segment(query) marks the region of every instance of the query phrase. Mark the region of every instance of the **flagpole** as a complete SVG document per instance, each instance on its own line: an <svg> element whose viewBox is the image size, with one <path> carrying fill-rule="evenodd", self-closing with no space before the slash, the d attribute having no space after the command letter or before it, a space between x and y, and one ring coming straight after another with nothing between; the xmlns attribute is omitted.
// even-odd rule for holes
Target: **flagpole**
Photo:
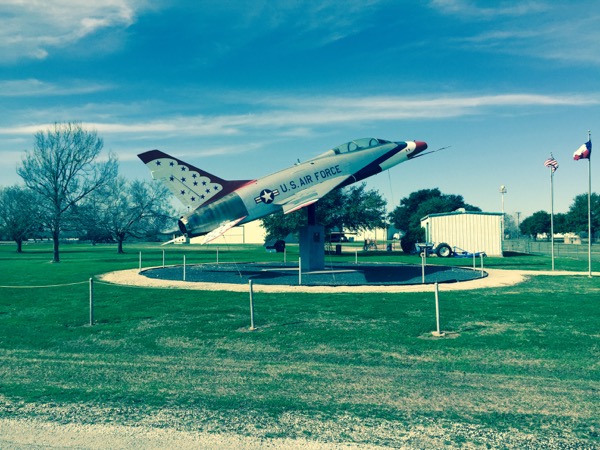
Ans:
<svg viewBox="0 0 600 450"><path fill-rule="evenodd" d="M551 253L552 267L552 271L556 270L555 269L555 264L554 243L554 220L553 222L554 216L554 192L553 181L554 171L552 166L550 171L551 177L551 232Z"/></svg>
<svg viewBox="0 0 600 450"><path fill-rule="evenodd" d="M588 275L591 279L592 276L591 255L592 236L591 221L591 152L588 159ZM588 130L588 142L591 142L591 132L592 131Z"/></svg>

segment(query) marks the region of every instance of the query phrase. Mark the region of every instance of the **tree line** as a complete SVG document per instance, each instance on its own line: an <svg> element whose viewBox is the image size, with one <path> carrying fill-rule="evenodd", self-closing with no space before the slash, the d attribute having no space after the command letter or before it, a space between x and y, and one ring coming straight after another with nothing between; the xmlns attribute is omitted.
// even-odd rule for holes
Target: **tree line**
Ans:
<svg viewBox="0 0 600 450"><path fill-rule="evenodd" d="M25 184L0 188L0 235L16 242L18 252L22 252L22 243L29 238L50 234L53 242L53 261L60 262L60 240L64 232L76 231L79 238L94 242L115 242L119 253L123 253L123 244L128 238L154 239L165 230L175 228L175 212L171 206L168 190L162 184L123 178L118 173L118 161L112 153L102 162L100 156L104 143L95 131L85 130L79 122L56 123L53 128L35 133L33 148L25 152L17 171ZM391 225L402 234L401 245L405 252L413 251L415 243L425 239L424 230L420 225L420 219L428 214L450 212L460 209L468 211L482 211L479 207L466 203L461 195L444 194L437 188L419 190L400 200L399 204L388 215L386 201L377 190L367 190L364 184L334 190L318 201L316 210L317 222L324 225L326 233L337 232L362 232ZM267 233L267 240L284 238L299 231L307 222L307 210L303 209L287 215L277 214L263 218L262 223ZM554 215L555 232L571 231L581 233L587 230L587 193L576 197L567 214ZM544 211L539 211L520 222L520 234L533 236L550 231L550 215ZM600 223L600 195L592 194L592 231L597 230ZM516 228L510 217L506 216L506 229Z"/></svg>
<svg viewBox="0 0 600 450"><path fill-rule="evenodd" d="M554 233L566 233L571 232L583 237L588 237L588 194L580 194L575 197L567 213L558 213L551 217L551 214L542 210L536 212L522 221L519 226L520 233L534 239L541 234L549 235L551 231L551 219L553 222ZM592 193L590 197L590 210L592 235L595 235L600 226L600 194Z"/></svg>

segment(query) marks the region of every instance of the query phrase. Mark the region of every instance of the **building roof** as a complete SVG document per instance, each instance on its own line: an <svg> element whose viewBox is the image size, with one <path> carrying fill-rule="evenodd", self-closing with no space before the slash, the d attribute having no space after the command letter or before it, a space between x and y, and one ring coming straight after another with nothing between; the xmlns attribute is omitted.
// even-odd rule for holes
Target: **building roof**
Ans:
<svg viewBox="0 0 600 450"><path fill-rule="evenodd" d="M456 216L471 215L499 216L501 216L504 214L501 212L493 212L471 211L457 210L457 211L442 213L429 214L420 219L422 221L432 217Z"/></svg>

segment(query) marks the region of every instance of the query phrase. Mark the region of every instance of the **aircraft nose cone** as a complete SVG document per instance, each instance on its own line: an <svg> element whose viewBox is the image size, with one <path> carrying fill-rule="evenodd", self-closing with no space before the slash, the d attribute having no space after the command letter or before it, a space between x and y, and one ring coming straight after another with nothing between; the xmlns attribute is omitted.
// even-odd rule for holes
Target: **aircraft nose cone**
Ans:
<svg viewBox="0 0 600 450"><path fill-rule="evenodd" d="M421 152L427 149L428 147L427 143L422 141L414 141L415 143L415 150L413 154L416 154Z"/></svg>
<svg viewBox="0 0 600 450"><path fill-rule="evenodd" d="M414 143L414 149L411 150L412 146L410 146L408 151L407 154L408 159L411 159L421 153L428 148L428 146L426 142L420 141L409 141L408 144L412 143L413 145Z"/></svg>

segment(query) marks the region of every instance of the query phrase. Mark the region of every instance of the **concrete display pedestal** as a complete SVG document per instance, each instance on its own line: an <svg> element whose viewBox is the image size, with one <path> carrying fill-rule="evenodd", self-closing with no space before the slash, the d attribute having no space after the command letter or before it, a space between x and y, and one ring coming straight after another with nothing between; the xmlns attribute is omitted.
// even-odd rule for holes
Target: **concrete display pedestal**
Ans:
<svg viewBox="0 0 600 450"><path fill-rule="evenodd" d="M325 266L325 256L324 247L325 243L324 238L324 227L321 225L309 225L301 228L299 235L299 243L301 262L301 268L302 272L314 271L319 270L323 270Z"/></svg>

